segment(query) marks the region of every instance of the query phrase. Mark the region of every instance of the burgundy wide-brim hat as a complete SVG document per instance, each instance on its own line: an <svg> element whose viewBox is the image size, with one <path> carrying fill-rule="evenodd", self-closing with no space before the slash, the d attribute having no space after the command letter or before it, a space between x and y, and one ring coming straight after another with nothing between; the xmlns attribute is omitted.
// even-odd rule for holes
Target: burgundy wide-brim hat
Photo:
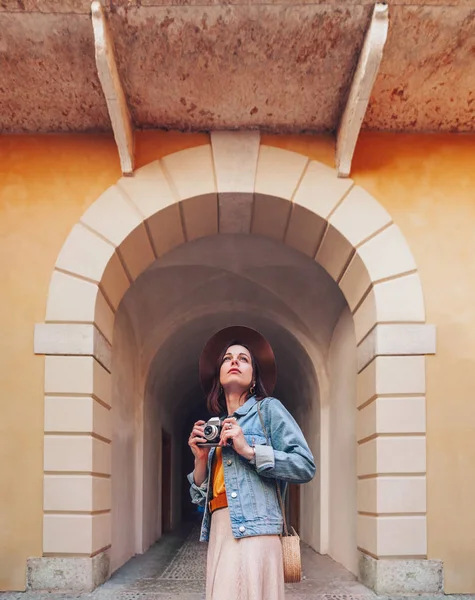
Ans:
<svg viewBox="0 0 475 600"><path fill-rule="evenodd" d="M242 326L232 326L219 331L209 339L202 352L199 363L199 373L201 384L206 395L210 392L216 373L217 362L223 350L233 343L239 343L248 347L258 365L261 378L267 393L271 394L274 388L276 380L276 367L274 354L272 348L266 338L254 329Z"/></svg>

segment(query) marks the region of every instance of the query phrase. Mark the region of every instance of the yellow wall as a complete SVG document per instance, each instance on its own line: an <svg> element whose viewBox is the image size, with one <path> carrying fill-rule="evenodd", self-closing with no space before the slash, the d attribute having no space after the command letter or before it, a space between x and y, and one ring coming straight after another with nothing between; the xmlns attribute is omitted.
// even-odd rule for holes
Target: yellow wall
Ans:
<svg viewBox="0 0 475 600"><path fill-rule="evenodd" d="M416 258L424 287L428 321L438 326L438 354L428 359L428 505L429 557L445 560L446 592L475 592L475 543L474 482L475 438L472 433L475 414L475 236L472 231L475 223L475 136L416 136L367 133L361 136L353 166L353 178L385 206L401 228ZM33 354L33 324L43 321L49 281L57 255L73 224L102 191L121 177L116 149L110 136L4 136L0 138L0 270L2 286L0 297L0 463L3 469L0 484L0 589L24 589L26 557L41 555L43 408L43 358ZM163 155L209 141L206 135L149 132L137 134L137 168ZM334 140L324 136L264 136L263 142L299 152L333 166Z"/></svg>

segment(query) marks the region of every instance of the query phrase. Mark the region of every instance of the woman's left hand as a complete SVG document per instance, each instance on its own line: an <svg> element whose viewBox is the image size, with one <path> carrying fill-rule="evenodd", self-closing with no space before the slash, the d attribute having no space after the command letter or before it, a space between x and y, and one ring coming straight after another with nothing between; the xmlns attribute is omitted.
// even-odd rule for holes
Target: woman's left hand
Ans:
<svg viewBox="0 0 475 600"><path fill-rule="evenodd" d="M248 443L245 438L241 427L238 425L235 417L228 417L223 422L219 446L224 446L228 444L228 440L232 440L232 447L238 454L249 460L254 456L254 450Z"/></svg>

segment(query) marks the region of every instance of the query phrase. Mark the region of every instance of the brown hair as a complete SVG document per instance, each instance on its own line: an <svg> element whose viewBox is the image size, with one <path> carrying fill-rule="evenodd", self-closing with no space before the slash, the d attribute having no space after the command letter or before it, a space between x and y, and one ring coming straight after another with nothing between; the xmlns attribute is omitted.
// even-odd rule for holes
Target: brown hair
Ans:
<svg viewBox="0 0 475 600"><path fill-rule="evenodd" d="M260 374L258 362L255 359L251 350L247 345L242 343L238 339L227 344L220 354L215 367L215 372L213 382L209 393L207 397L207 407L209 412L213 415L222 415L227 413L227 407L224 392L220 383L220 371L224 357L231 346L239 345L247 349L250 353L253 372L253 380L255 383L255 390L253 394L247 391L247 399L255 394L257 400L261 400L268 396Z"/></svg>

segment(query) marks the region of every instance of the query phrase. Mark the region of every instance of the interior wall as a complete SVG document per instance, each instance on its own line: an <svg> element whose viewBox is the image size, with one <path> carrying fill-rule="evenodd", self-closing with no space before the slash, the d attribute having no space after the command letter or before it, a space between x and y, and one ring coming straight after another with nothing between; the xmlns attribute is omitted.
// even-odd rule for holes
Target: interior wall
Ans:
<svg viewBox="0 0 475 600"><path fill-rule="evenodd" d="M127 311L122 309L117 313L114 330L114 350L112 354L112 383L113 407L111 411L112 425L112 531L111 568L113 572L136 553L136 522L137 518L136 509L141 496L137 494L141 479L140 474L136 472L140 425L141 417L137 355L137 348L133 326Z"/></svg>
<svg viewBox="0 0 475 600"><path fill-rule="evenodd" d="M357 481L356 458L357 441L356 430L356 377L357 373L356 346L353 318L346 306L335 328L330 347L329 360L330 393L329 402L329 484L328 488L329 508L328 554L356 575L358 574L357 533Z"/></svg>

